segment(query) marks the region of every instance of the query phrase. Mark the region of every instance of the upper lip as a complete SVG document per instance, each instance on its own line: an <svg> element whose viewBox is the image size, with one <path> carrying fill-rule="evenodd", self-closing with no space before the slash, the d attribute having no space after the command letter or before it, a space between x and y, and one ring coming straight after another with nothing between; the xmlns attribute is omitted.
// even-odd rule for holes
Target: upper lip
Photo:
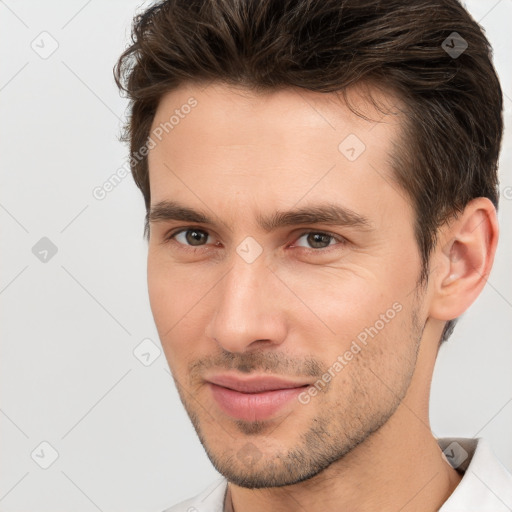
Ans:
<svg viewBox="0 0 512 512"><path fill-rule="evenodd" d="M263 392L273 390L286 389L302 387L310 384L308 382L287 380L281 377L264 375L255 375L242 378L227 374L218 374L206 379L208 382L240 392L253 393Z"/></svg>

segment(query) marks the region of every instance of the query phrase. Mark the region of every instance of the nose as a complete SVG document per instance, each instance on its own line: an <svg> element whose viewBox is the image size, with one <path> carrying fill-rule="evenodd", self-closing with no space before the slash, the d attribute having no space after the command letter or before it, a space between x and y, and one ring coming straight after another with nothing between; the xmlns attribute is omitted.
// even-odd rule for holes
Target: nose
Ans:
<svg viewBox="0 0 512 512"><path fill-rule="evenodd" d="M224 349L231 352L245 352L281 344L286 337L287 325L286 303L287 305L286 289L266 263L262 256L252 263L248 263L238 256L234 255L233 264L230 270L216 287L215 310L212 319L207 328L206 335L217 342Z"/></svg>

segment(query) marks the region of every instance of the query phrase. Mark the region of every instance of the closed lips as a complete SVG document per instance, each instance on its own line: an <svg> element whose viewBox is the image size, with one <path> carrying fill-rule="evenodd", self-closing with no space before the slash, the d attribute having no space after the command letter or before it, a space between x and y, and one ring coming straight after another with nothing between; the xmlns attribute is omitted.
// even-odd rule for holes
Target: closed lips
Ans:
<svg viewBox="0 0 512 512"><path fill-rule="evenodd" d="M265 377L255 377L243 379L238 378L228 375L217 375L206 379L209 383L243 393L259 393L287 389L305 387L309 385L309 383L302 381L298 382L288 381L281 378L264 376Z"/></svg>

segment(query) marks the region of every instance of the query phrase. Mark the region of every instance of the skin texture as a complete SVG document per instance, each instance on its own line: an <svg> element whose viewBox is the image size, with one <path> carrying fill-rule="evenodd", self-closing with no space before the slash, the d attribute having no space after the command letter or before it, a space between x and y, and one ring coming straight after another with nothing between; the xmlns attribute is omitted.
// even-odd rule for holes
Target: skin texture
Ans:
<svg viewBox="0 0 512 512"><path fill-rule="evenodd" d="M475 198L463 213L440 228L438 245L432 255L428 283L420 285L421 260L414 236L414 210L406 193L394 182L390 158L393 142L401 144L401 116L379 112L367 101L363 87L352 88L349 98L374 121L364 120L352 113L336 95L289 89L260 94L214 82L206 87L187 83L166 95L160 102L153 124L154 130L192 97L198 102L149 152L151 205L170 199L211 216L214 224L152 220L148 256L148 284L151 307L164 351L183 403L212 463L229 481L229 500L236 511L336 510L436 511L454 490L461 477L444 458L430 430L428 414L430 383L444 322L465 312L479 293L491 268L497 241L496 214L490 200ZM378 324L377 332L334 374L326 386L306 403L295 400L266 421L241 421L228 416L216 405L205 379L217 373L277 375L312 385L349 350L364 330ZM258 217L330 202L368 219L365 227L307 223L284 226L268 232L258 225ZM347 158L342 141L353 133L366 147L354 161ZM250 236L263 251L250 264L236 250ZM373 97L392 110L396 97L373 89ZM313 239L315 233L329 233L333 238Z"/></svg>

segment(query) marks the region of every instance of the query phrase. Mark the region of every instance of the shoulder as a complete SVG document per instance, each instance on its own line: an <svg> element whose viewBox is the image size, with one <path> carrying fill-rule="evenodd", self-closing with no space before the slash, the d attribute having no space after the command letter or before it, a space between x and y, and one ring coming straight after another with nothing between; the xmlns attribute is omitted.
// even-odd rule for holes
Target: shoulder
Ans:
<svg viewBox="0 0 512 512"><path fill-rule="evenodd" d="M223 512L224 506L224 499L227 488L227 480L223 477L216 480L200 493L194 497L190 498L162 511L164 512Z"/></svg>
<svg viewBox="0 0 512 512"><path fill-rule="evenodd" d="M485 439L446 438L437 440L447 459L457 460L457 468L463 475L462 479L457 487L438 512L462 512L476 510L480 512L499 512L512 510L512 475L498 459Z"/></svg>

